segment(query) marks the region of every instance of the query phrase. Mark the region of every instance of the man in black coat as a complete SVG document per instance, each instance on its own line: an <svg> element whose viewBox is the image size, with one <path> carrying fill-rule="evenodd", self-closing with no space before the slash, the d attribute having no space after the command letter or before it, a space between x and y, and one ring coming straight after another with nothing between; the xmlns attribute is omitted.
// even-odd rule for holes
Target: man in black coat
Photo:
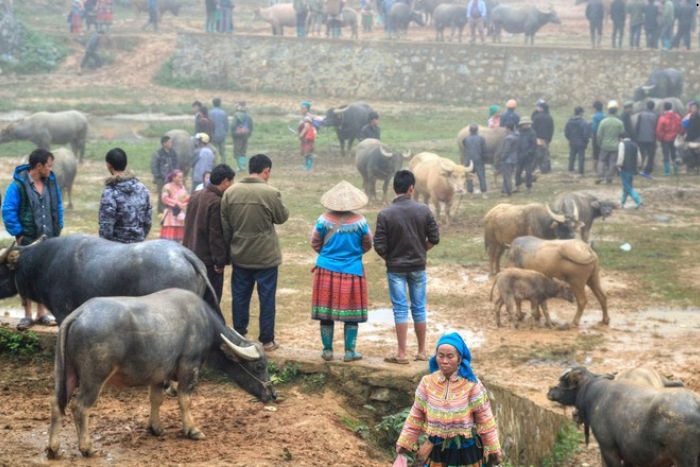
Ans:
<svg viewBox="0 0 700 467"><path fill-rule="evenodd" d="M591 44L593 48L600 47L601 43L604 14L605 14L602 0L588 0L585 14L589 24L591 40Z"/></svg>
<svg viewBox="0 0 700 467"><path fill-rule="evenodd" d="M610 15L613 23L612 42L612 48L622 48L626 15L626 7L625 0L613 0L610 9Z"/></svg>
<svg viewBox="0 0 700 467"><path fill-rule="evenodd" d="M570 152L569 153L569 162L568 171L574 173L577 160L578 162L578 173L582 176L584 175L585 159L585 154L587 146L591 136L591 128L590 123L583 119L584 109L580 106L575 108L573 117L568 120L565 127L565 136L569 143Z"/></svg>
<svg viewBox="0 0 700 467"><path fill-rule="evenodd" d="M659 15L659 10L655 0L648 0L648 4L645 6L644 13L644 28L647 48L658 49Z"/></svg>
<svg viewBox="0 0 700 467"><path fill-rule="evenodd" d="M534 130L537 140L536 156L534 170L538 168L543 173L549 173L551 169L549 146L552 140L554 131L554 122L549 112L548 104L542 100L539 100L536 105L536 109L531 116L532 124L532 129Z"/></svg>

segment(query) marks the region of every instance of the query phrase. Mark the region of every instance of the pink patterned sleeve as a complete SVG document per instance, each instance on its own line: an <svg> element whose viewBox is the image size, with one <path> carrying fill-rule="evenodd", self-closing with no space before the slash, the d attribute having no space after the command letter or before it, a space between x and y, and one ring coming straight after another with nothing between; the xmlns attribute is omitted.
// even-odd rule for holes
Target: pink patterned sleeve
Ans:
<svg viewBox="0 0 700 467"><path fill-rule="evenodd" d="M498 435L498 431L495 418L492 412L487 390L479 380L470 390L469 399L477 432L481 437L484 449L484 456L491 454L501 452L501 448Z"/></svg>
<svg viewBox="0 0 700 467"><path fill-rule="evenodd" d="M417 443L420 436L424 431L426 422L426 409L427 393L424 381L426 377L423 377L416 390L414 403L405 422L401 433L397 441L397 447L401 447L413 452L418 448Z"/></svg>

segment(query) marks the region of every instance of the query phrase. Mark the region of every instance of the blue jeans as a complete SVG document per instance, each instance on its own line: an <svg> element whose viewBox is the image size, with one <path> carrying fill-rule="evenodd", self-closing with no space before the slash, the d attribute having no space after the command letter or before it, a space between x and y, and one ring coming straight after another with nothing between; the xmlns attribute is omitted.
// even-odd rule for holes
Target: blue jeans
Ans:
<svg viewBox="0 0 700 467"><path fill-rule="evenodd" d="M249 322L249 310L251 298L256 282L260 306L259 329L260 327L259 341L265 344L274 341L274 331L276 310L275 303L278 272L278 267L263 269L251 269L239 267L234 265L231 284L233 304L233 317L234 329L242 335L246 335Z"/></svg>
<svg viewBox="0 0 700 467"><path fill-rule="evenodd" d="M409 309L408 298L410 299L410 309L414 324L426 323L426 317L427 274L425 270L406 273L387 273L390 297L392 304L395 321L396 324L403 324L408 323L408 313ZM406 293L408 288L408 297Z"/></svg>
<svg viewBox="0 0 700 467"><path fill-rule="evenodd" d="M634 174L630 172L625 171L620 172L621 181L622 179L623 191L621 201L623 207L629 195L633 199L638 207L641 203L641 199L638 193L633 187L633 182Z"/></svg>

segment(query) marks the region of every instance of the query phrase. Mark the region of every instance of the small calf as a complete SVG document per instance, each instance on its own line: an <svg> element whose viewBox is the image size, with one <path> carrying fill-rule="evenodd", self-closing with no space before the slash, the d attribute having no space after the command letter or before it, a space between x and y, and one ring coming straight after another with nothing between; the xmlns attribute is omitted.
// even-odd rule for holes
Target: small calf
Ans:
<svg viewBox="0 0 700 467"><path fill-rule="evenodd" d="M523 319L524 315L521 310L521 301L530 300L533 319L540 321L540 308L544 314L547 327L553 326L545 302L550 298L561 298L570 302L574 301L574 296L568 284L560 280L550 278L538 272L530 270L513 268L508 268L503 270L495 277L489 298L493 302L494 289L498 288L498 294L495 304L497 325L501 327L500 311L504 303L511 320L513 316L513 306L517 307L519 321Z"/></svg>

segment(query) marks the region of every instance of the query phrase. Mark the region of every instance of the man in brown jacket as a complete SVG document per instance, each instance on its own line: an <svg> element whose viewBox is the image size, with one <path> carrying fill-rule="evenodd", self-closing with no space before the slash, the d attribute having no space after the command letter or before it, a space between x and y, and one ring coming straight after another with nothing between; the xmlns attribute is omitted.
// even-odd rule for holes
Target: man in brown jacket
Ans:
<svg viewBox="0 0 700 467"><path fill-rule="evenodd" d="M272 351L278 347L274 339L275 312L275 302L278 268L282 261L280 246L274 226L285 223L289 216L289 212L282 202L280 191L267 184L271 172L272 162L266 154L258 154L249 159L249 175L225 192L221 203L221 217L225 241L228 246L233 267L232 284L234 329L245 337L248 329L250 300L256 283L260 305L260 330L259 339L266 351Z"/></svg>
<svg viewBox="0 0 700 467"><path fill-rule="evenodd" d="M232 185L235 173L231 167L225 164L220 164L213 169L210 178L210 184L203 189L192 194L187 209L183 245L192 250L204 263L207 269L207 276L218 296L214 298L208 289L203 299L214 309L218 311L222 293L224 277L224 268L228 261L228 247L225 241L221 221L221 202L223 194L228 187Z"/></svg>

